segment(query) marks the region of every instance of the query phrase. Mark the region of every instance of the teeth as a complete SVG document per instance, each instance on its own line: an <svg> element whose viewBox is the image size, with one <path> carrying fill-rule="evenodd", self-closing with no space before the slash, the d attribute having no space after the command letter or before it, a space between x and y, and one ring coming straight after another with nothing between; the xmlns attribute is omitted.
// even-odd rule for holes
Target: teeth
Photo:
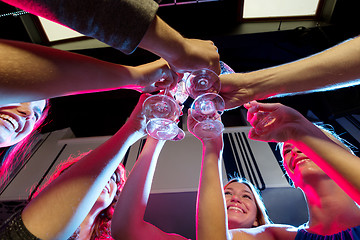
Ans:
<svg viewBox="0 0 360 240"><path fill-rule="evenodd" d="M4 114L0 114L0 118L8 122L12 125L15 130L18 129L19 125L17 121L13 118L8 115Z"/></svg>
<svg viewBox="0 0 360 240"><path fill-rule="evenodd" d="M244 213L244 211L240 208L233 206L232 206L227 209L232 210L238 211L242 213Z"/></svg>
<svg viewBox="0 0 360 240"><path fill-rule="evenodd" d="M309 159L303 159L301 160L300 160L296 162L295 163L295 164L293 168L297 167L295 166L297 165L308 160Z"/></svg>

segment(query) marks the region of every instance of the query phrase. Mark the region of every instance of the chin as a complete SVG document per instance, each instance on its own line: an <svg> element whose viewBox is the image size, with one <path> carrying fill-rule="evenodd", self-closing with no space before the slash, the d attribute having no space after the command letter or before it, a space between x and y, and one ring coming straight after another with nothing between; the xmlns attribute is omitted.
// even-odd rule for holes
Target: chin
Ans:
<svg viewBox="0 0 360 240"><path fill-rule="evenodd" d="M246 228L251 228L253 225L251 223L247 223L240 220L234 219L229 219L228 222L228 227L229 229Z"/></svg>

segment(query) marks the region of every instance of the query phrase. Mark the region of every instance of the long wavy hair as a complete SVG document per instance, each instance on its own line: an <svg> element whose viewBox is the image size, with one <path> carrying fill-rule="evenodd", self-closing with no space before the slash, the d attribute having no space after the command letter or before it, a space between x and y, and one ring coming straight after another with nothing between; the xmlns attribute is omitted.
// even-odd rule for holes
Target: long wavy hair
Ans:
<svg viewBox="0 0 360 240"><path fill-rule="evenodd" d="M119 197L121 191L125 183L126 179L126 171L123 165L119 163L119 165L115 171L116 175L116 179L117 189L116 193L112 202L108 207L104 209L97 215L93 224L91 228L92 230L92 234L90 240L112 239L111 234L111 221L114 211L115 205ZM65 171L79 160L92 151L90 151L81 154L76 157L70 156L68 160L58 165L54 173L42 187L38 190L36 192L32 197L32 198L36 197L39 193L55 179L61 175ZM80 226L68 240L73 240L78 239L79 232L81 231Z"/></svg>
<svg viewBox="0 0 360 240"><path fill-rule="evenodd" d="M262 199L260 191L249 181L246 178L234 177L229 180L227 184L224 185L224 190L230 184L234 182L236 182L244 184L249 187L253 194L255 199L255 202L257 210L256 218L259 225L259 226L269 224L273 223L272 222L269 217L264 203Z"/></svg>
<svg viewBox="0 0 360 240"><path fill-rule="evenodd" d="M48 114L50 107L49 101L46 99L46 106L42 113L41 117L39 119L35 124L33 129L31 133L15 145L3 148L0 148L0 189L7 183L11 176L14 171L20 166L30 157L30 153L31 149L30 147L32 143L38 136Z"/></svg>

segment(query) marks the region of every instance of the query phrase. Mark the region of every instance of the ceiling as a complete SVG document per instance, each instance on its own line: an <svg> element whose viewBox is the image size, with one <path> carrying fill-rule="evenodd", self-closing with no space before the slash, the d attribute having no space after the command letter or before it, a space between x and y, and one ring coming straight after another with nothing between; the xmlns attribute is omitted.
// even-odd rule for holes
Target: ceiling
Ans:
<svg viewBox="0 0 360 240"><path fill-rule="evenodd" d="M218 48L222 60L230 66L237 72L245 72L278 65L299 59L321 51L351 37L358 35L360 31L358 8L356 1L337 1L330 17L313 21L299 19L288 21L279 19L267 21L245 22L239 22L238 13L240 0L227 0L216 2L209 2L161 7L157 14L173 27L187 37L213 40ZM70 127L77 137L113 135L126 120L138 100L139 93L129 90L119 90L110 92L94 93L50 99L51 107L47 123L43 128L44 132ZM335 118L350 113L359 113L360 107L360 92L358 86L330 92L294 96L285 98L268 100L274 102L281 102L295 108L304 114L309 110L313 111L322 121L330 121ZM139 49L129 56L109 47L78 50L72 50L75 52L111 62L129 65L137 65L154 60L158 57L143 50ZM20 17L6 16L0 18L0 38L32 42L31 38L26 30ZM240 126L246 124L240 114L241 108L224 113L223 119L225 126ZM0 1L0 15L17 10L16 9Z"/></svg>

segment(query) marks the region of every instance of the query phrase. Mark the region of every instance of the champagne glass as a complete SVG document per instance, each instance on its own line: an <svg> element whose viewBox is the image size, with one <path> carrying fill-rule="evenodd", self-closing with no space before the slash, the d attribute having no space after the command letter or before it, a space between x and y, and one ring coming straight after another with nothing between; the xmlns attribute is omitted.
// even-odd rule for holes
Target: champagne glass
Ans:
<svg viewBox="0 0 360 240"><path fill-rule="evenodd" d="M177 126L177 123L168 119L162 118L153 118L148 121L146 128L148 135L160 140L170 140L177 141L182 139L186 136L183 130Z"/></svg>
<svg viewBox="0 0 360 240"><path fill-rule="evenodd" d="M178 83L174 88L169 91L170 93L176 101L177 102L181 105L186 101L189 95L186 89L185 83L184 79L186 79L188 75L188 74L185 73L184 76Z"/></svg>
<svg viewBox="0 0 360 240"><path fill-rule="evenodd" d="M191 72L187 78L185 83L186 87L186 89L191 98L195 99L197 97L202 94L207 93L218 93L220 90L221 86L219 78L217 74L211 70L207 69L202 69Z"/></svg>
<svg viewBox="0 0 360 240"><path fill-rule="evenodd" d="M220 135L224 131L224 126L220 120L220 118L225 108L225 103L221 96L217 94L213 93L206 93L197 97L192 104L190 112L192 117L198 122L194 128L194 133L199 137L203 139L210 139Z"/></svg>
<svg viewBox="0 0 360 240"><path fill-rule="evenodd" d="M174 141L183 139L185 135L182 129L180 129L177 125L178 120L181 113L181 109L180 105L176 102L174 98L166 95L167 89L164 95L160 94L154 95L149 97L144 101L143 106L143 113L148 120L146 127L147 134L155 138L161 140L174 140Z"/></svg>
<svg viewBox="0 0 360 240"><path fill-rule="evenodd" d="M203 139L210 139L220 135L224 131L224 126L221 121L220 117L224 111L225 107L225 103L222 97L219 94L221 87L220 79L213 71L206 69L201 70L193 71L188 77L186 81L186 88L190 96L195 99L191 107L191 115L198 122L194 128L194 133ZM224 74L235 73L228 65L221 61L220 60L221 74Z"/></svg>
<svg viewBox="0 0 360 240"><path fill-rule="evenodd" d="M180 111L181 111L180 107L174 99L166 95L159 94L148 97L144 102L143 105L143 112L147 119L160 118L168 119L174 121L176 121L180 115Z"/></svg>

